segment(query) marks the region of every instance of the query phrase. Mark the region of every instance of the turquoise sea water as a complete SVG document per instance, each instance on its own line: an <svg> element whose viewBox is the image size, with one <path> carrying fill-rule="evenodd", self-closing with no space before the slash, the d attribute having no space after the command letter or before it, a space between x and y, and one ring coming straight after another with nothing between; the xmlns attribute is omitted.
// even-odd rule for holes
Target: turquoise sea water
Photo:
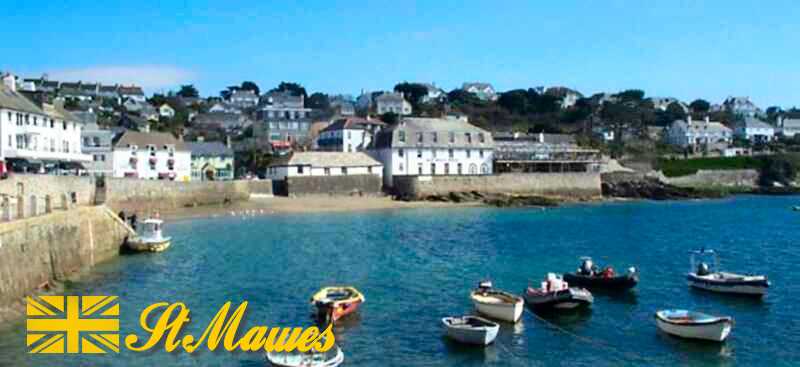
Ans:
<svg viewBox="0 0 800 367"><path fill-rule="evenodd" d="M311 325L308 297L323 284L353 284L367 296L360 314L337 327L337 340L345 353L345 366L678 366L784 366L800 364L800 320L797 303L800 292L800 248L800 214L789 209L800 197L741 197L723 200L678 202L645 202L579 205L547 210L486 208L378 211L341 214L282 215L245 218L231 217L174 222L166 228L175 240L167 253L126 256L100 266L92 277L72 286L68 294L120 295L122 334L143 333L138 326L138 314L145 306L158 301L183 301L191 308L193 319L190 331L197 334L225 301L249 301L247 325L300 326ZM473 312L467 293L481 278L490 277L496 286L519 294L530 280L538 283L547 271L573 271L584 254L622 270L634 264L642 271L642 281L633 293L621 296L597 294L592 310L541 319L526 311L519 325L504 325L495 344L484 349L457 346L443 338L440 317ZM0 364L42 366L104 365L259 366L264 364L261 354L202 351L193 355L160 351L100 356L46 356L25 354L23 324L0 335ZM764 300L734 298L688 290L683 277L689 266L687 250L703 246L719 249L725 270L767 274L774 285ZM652 314L661 308L684 308L733 316L736 322L731 338L722 345L679 340L657 331Z"/></svg>

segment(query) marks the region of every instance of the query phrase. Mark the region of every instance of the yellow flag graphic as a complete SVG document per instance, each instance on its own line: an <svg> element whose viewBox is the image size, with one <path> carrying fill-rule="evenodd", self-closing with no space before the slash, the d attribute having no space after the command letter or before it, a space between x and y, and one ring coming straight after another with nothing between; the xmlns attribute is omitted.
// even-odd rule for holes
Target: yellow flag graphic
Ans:
<svg viewBox="0 0 800 367"><path fill-rule="evenodd" d="M27 335L26 342L30 353L49 353L53 354L72 353L96 353L119 352L119 304L116 296L41 296L27 298L26 312L27 318Z"/></svg>

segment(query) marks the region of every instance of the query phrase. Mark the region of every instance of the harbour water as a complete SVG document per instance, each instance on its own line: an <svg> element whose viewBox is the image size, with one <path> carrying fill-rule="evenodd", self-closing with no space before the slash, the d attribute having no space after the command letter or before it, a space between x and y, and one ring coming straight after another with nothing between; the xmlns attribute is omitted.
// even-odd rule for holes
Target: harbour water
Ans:
<svg viewBox="0 0 800 367"><path fill-rule="evenodd" d="M341 214L282 215L191 220L172 223L166 229L173 238L173 247L161 254L125 256L99 267L90 278L70 285L69 294L119 295L122 334L144 334L138 326L138 313L147 305L161 301L187 303L193 315L190 331L198 334L225 301L249 301L247 325L300 326L311 325L308 297L322 285L353 284L367 296L361 313L336 328L337 340L345 353L345 366L636 366L771 366L796 365L800 359L800 320L797 302L800 291L800 247L800 213L790 211L800 198L744 196L725 200L673 202L642 202L578 205L546 210L487 208L377 211ZM482 278L491 278L496 286L520 294L530 280L538 284L547 271L574 271L580 256L593 256L597 263L614 265L621 272L632 264L641 270L642 280L634 292L621 296L597 294L592 310L544 319L526 311L519 325L504 325L495 344L484 349L460 347L442 338L441 317L473 312L467 293ZM264 366L262 354L216 352L180 353L123 351L116 355L90 356L50 356L26 354L23 323L0 335L0 365L142 365L209 365ZM704 246L720 250L723 267L727 270L768 274L773 285L764 300L735 298L689 290L684 279L689 266L687 250ZM731 338L722 344L682 341L659 332L654 323L653 312L665 308L683 308L733 316L736 322Z"/></svg>

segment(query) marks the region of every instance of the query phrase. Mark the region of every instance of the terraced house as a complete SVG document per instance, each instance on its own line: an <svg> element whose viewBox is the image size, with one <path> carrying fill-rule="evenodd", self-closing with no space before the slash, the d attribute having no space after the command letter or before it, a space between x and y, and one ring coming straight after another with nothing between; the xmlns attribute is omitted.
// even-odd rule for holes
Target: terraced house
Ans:
<svg viewBox="0 0 800 367"><path fill-rule="evenodd" d="M191 173L193 181L208 181L233 180L235 171L234 164L234 153L230 146L220 142L212 142L199 141L195 142L187 142L186 144L191 153Z"/></svg>
<svg viewBox="0 0 800 367"><path fill-rule="evenodd" d="M399 123L378 132L374 146L369 153L384 165L384 187L392 188L393 176L469 175L487 175L493 173L494 140L489 132L469 124L465 118L450 117L446 118L402 118Z"/></svg>
<svg viewBox="0 0 800 367"><path fill-rule="evenodd" d="M272 145L273 149L285 149L296 143L302 143L306 141L311 123L311 109L304 106L304 99L303 95L295 96L288 92L273 92L262 96L261 106L257 113L258 122L254 126L253 130L255 137L266 140Z"/></svg>
<svg viewBox="0 0 800 367"><path fill-rule="evenodd" d="M54 104L44 103L35 103L17 90L16 76L6 75L0 88L0 157L6 164L10 163L17 169L28 171L39 172L62 169L82 169L82 162L91 162L91 157L81 152L81 125L74 116L63 108L63 100L56 100Z"/></svg>
<svg viewBox="0 0 800 367"><path fill-rule="evenodd" d="M191 180L191 153L184 143L167 133L147 133L127 130L113 143L113 176L129 178L187 181Z"/></svg>

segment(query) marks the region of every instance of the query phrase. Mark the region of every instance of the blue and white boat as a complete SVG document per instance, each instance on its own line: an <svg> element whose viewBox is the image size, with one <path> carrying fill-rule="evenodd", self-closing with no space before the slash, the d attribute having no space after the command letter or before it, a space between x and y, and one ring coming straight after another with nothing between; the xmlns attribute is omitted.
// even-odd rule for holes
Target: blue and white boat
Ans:
<svg viewBox="0 0 800 367"><path fill-rule="evenodd" d="M719 258L716 252L713 250L702 249L700 250L691 251L691 267L690 271L687 275L688 285L694 288L715 292L723 293L756 296L760 297L766 294L770 284L766 276L762 275L746 275L727 272L719 271ZM713 268L707 263L702 261L698 263L696 257L702 257L705 256L712 256L714 261Z"/></svg>

